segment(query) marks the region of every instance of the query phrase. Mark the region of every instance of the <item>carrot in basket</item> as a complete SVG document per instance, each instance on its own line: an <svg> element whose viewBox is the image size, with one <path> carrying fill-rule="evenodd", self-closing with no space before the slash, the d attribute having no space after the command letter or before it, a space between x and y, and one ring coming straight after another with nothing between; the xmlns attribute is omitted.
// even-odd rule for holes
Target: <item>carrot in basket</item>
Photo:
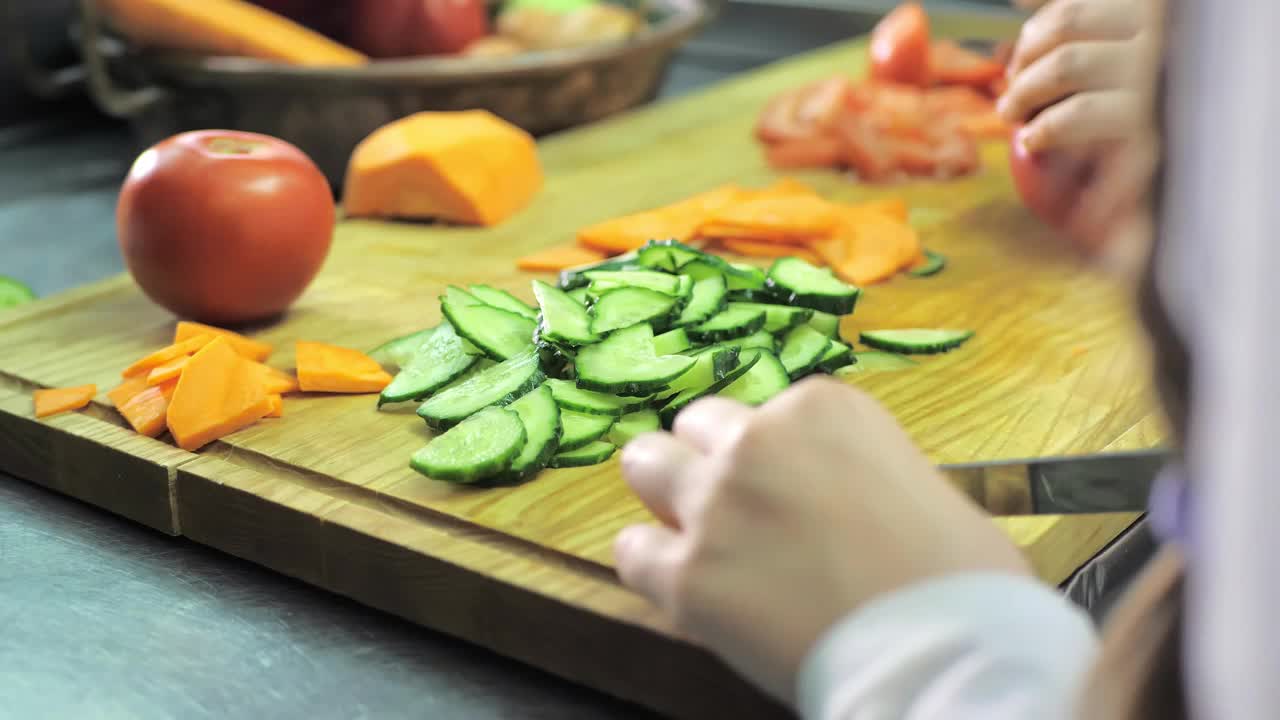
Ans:
<svg viewBox="0 0 1280 720"><path fill-rule="evenodd" d="M179 448L193 451L219 438L252 424L266 415L272 407L263 382L264 375L257 365L236 353L229 339L219 337L195 354L179 378L167 411L167 425Z"/></svg>
<svg viewBox="0 0 1280 720"><path fill-rule="evenodd" d="M379 392L391 382L392 378L375 360L356 350L314 342L298 341L296 345L297 372L300 386L303 392L374 393Z"/></svg>
<svg viewBox="0 0 1280 720"><path fill-rule="evenodd" d="M567 243L548 248L517 259L517 269L533 272L556 272L567 268L596 263L605 260L606 254L583 246L576 243Z"/></svg>
<svg viewBox="0 0 1280 720"><path fill-rule="evenodd" d="M61 413L78 410L88 405L97 392L97 385L90 384L81 386L44 389L36 390L33 394L34 413L37 418L42 418Z"/></svg>

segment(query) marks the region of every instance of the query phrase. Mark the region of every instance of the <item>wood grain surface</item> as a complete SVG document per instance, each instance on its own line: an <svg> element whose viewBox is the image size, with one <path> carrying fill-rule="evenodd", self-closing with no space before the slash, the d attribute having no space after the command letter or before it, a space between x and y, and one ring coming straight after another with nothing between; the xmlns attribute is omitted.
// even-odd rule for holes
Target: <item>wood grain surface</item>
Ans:
<svg viewBox="0 0 1280 720"><path fill-rule="evenodd" d="M37 421L31 417L30 389L95 382L107 391L127 363L170 340L174 320L119 277L41 301L0 318L0 468L165 531L177 533L677 717L762 717L782 714L707 654L677 638L646 603L617 585L609 545L621 526L650 518L623 483L615 460L597 467L551 471L520 487L478 490L429 481L408 469L408 456L431 438L412 408L375 410L373 396L286 397L284 419L262 421L193 455L129 432L102 396L83 412ZM938 463L1067 454L1157 446L1165 436L1146 384L1147 361L1123 292L1067 262L1013 197L1003 146L984 148L984 170L965 180L871 189L832 173L797 174L834 199L856 200L897 193L909 198L926 245L949 256L948 268L933 279L900 278L868 289L841 331L851 339L862 329L921 326L972 328L977 337L955 353L925 359L912 371L851 376L897 415L914 438ZM549 183L531 208L500 227L488 230L360 221L341 222L325 271L288 316L253 332L278 346L270 364L291 367L293 341L303 338L365 349L440 320L438 297L446 284L489 283L529 300L531 276L514 270L514 257L565 240L583 224L658 205L728 182L760 187L774 179L749 134L760 106L777 91L836 72L862 74L865 46L851 42L764 69L711 90L546 140L540 148ZM1059 584L1134 520L1133 515L997 519L1030 558L1041 578Z"/></svg>

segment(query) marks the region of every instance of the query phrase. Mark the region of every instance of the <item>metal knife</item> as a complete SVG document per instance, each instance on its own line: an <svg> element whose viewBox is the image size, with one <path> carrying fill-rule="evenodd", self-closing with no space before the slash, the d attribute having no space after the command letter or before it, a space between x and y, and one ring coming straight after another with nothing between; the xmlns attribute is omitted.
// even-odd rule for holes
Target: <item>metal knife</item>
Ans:
<svg viewBox="0 0 1280 720"><path fill-rule="evenodd" d="M1065 514L1145 513L1151 488L1160 471L1174 456L1169 449L1154 450L941 465L940 469L958 487L988 511L997 516Z"/></svg>

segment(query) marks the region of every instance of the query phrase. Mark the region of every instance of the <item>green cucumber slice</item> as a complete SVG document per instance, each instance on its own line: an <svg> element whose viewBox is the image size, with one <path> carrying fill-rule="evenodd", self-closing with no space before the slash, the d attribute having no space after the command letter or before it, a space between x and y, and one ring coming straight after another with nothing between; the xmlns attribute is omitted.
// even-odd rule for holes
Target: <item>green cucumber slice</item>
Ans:
<svg viewBox="0 0 1280 720"><path fill-rule="evenodd" d="M758 309L765 312L766 320L763 329L770 333L782 333L806 322L812 317L815 311L810 308L773 304L748 302L734 302L733 305Z"/></svg>
<svg viewBox="0 0 1280 720"><path fill-rule="evenodd" d="M840 317L833 314L819 311L815 311L809 319L807 324L832 339L839 339L839 333Z"/></svg>
<svg viewBox="0 0 1280 720"><path fill-rule="evenodd" d="M6 276L0 276L0 310L18 306L34 300L38 297L29 286L13 278Z"/></svg>
<svg viewBox="0 0 1280 720"><path fill-rule="evenodd" d="M828 352L832 345L832 340L807 325L803 324L789 331L783 339L779 359L791 379L796 380L811 372Z"/></svg>
<svg viewBox="0 0 1280 720"><path fill-rule="evenodd" d="M644 398L624 397L579 388L574 382L563 380L551 379L546 382L556 402L562 408L588 414L608 415L616 417L644 405L648 400Z"/></svg>
<svg viewBox="0 0 1280 720"><path fill-rule="evenodd" d="M584 272L585 277L590 280L593 286L599 286L601 290L606 291L620 287L631 287L644 288L671 296L679 295L681 282L678 276L659 272L641 270L625 271L597 271Z"/></svg>
<svg viewBox="0 0 1280 720"><path fill-rule="evenodd" d="M538 313L537 309L530 306L507 291L499 289L487 285L479 284L469 286L468 291L476 298L485 304L512 312L537 321Z"/></svg>
<svg viewBox="0 0 1280 720"><path fill-rule="evenodd" d="M520 315L484 304L465 305L457 304L446 298L441 304L443 314L458 334L495 360L504 361L522 353L533 345L533 337L536 326L534 321Z"/></svg>
<svg viewBox="0 0 1280 720"><path fill-rule="evenodd" d="M686 328L690 337L694 342L713 343L747 336L763 328L766 318L764 311L754 307L730 303L726 309L703 323Z"/></svg>
<svg viewBox="0 0 1280 720"><path fill-rule="evenodd" d="M691 261L707 257L705 254L677 240L672 239L661 241L651 240L637 252L636 261L640 266L670 273L676 273L686 264Z"/></svg>
<svg viewBox="0 0 1280 720"><path fill-rule="evenodd" d="M720 380L737 367L740 353L738 349L717 345L706 348L704 352L694 355L695 362L689 371L674 380L667 388L656 395L657 399L664 401L690 389L708 387Z"/></svg>
<svg viewBox="0 0 1280 720"><path fill-rule="evenodd" d="M843 375L858 372L891 371L916 367L920 364L911 358L883 351L873 350L853 353L854 363L842 366L836 370L837 374Z"/></svg>
<svg viewBox="0 0 1280 720"><path fill-rule="evenodd" d="M440 298L442 302L447 301L455 305L464 306L485 304L477 298L466 291L456 286L451 285L446 288L445 295Z"/></svg>
<svg viewBox="0 0 1280 720"><path fill-rule="evenodd" d="M582 304L584 307L590 303L589 290L589 286L582 286L568 292L569 297Z"/></svg>
<svg viewBox="0 0 1280 720"><path fill-rule="evenodd" d="M645 323L618 330L599 343L585 346L579 350L575 362L578 387L610 393L631 396L645 395L659 391L692 367L695 359L680 355L656 355L652 328Z"/></svg>
<svg viewBox="0 0 1280 720"><path fill-rule="evenodd" d="M369 353L370 357L380 364L389 369L400 369L410 362L424 343L431 339L440 328L448 323L444 322L438 326L397 337L377 347ZM459 338L466 353L481 357L484 353L464 339ZM450 332L456 335L450 325Z"/></svg>
<svg viewBox="0 0 1280 720"><path fill-rule="evenodd" d="M840 341L832 340L830 346L824 355L820 359L817 368L824 372L833 372L843 366L856 361L852 349L847 345Z"/></svg>
<svg viewBox="0 0 1280 720"><path fill-rule="evenodd" d="M674 324L678 327L699 324L709 319L726 308L727 285L723 275L716 274L693 282L689 301L684 306ZM680 277L690 277L684 274Z"/></svg>
<svg viewBox="0 0 1280 720"><path fill-rule="evenodd" d="M654 348L657 355L673 355L689 349L692 345L686 331L681 327L654 337Z"/></svg>
<svg viewBox="0 0 1280 720"><path fill-rule="evenodd" d="M945 268L947 261L947 257L939 253L926 249L923 252L925 258L925 262L915 268L908 271L908 274L915 277L926 277L934 275L938 273Z"/></svg>
<svg viewBox="0 0 1280 720"><path fill-rule="evenodd" d="M651 289L639 287L622 287L605 292L595 303L590 310L591 320L590 330L597 335L603 335L618 329L649 323L664 325L672 314L676 306L676 298Z"/></svg>
<svg viewBox="0 0 1280 720"><path fill-rule="evenodd" d="M839 280L829 269L816 267L799 258L787 257L776 260L768 272L768 284L778 294L781 301L788 305L797 305L839 315L849 314L853 311L860 289Z"/></svg>
<svg viewBox="0 0 1280 720"><path fill-rule="evenodd" d="M599 439L607 433L616 421L616 417L583 413L561 408L560 419L562 429L559 448L560 452L570 451L581 447Z"/></svg>
<svg viewBox="0 0 1280 720"><path fill-rule="evenodd" d="M696 400L719 392L738 381L749 372L750 372L761 356L768 354L762 351L754 351L741 356L741 361L721 378L708 385L691 387L670 398L659 412L659 419L664 428L671 428L679 412Z"/></svg>
<svg viewBox="0 0 1280 720"><path fill-rule="evenodd" d="M434 328L414 335L421 336L414 354L401 368L390 383L384 388L379 397L377 406L411 400L421 400L461 376L474 366L481 356L469 353L470 344L457 335L453 328L447 321Z"/></svg>
<svg viewBox="0 0 1280 720"><path fill-rule="evenodd" d="M590 466L605 462L612 457L617 448L612 443L601 441L595 441L575 450L562 452L551 458L550 467L555 468L564 468Z"/></svg>
<svg viewBox="0 0 1280 720"><path fill-rule="evenodd" d="M619 270L642 269L636 262L637 252L629 252L601 262L562 270L558 277L558 286L567 291L589 285L591 281L584 276L587 271L604 270L614 271Z"/></svg>
<svg viewBox="0 0 1280 720"><path fill-rule="evenodd" d="M542 383L545 378L540 368L539 355L535 348L531 347L505 361L479 372L436 393L418 408L417 413L428 425L437 430L449 428L482 409L492 405L503 406L513 402Z"/></svg>
<svg viewBox="0 0 1280 720"><path fill-rule="evenodd" d="M791 381L783 365L774 354L763 350L755 350L758 360L749 371L720 391L719 395L753 406L761 405L790 386Z"/></svg>
<svg viewBox="0 0 1280 720"><path fill-rule="evenodd" d="M742 263L728 263L731 272L726 277L729 289L733 291L761 290L767 287L767 277L765 272L760 268L753 265Z"/></svg>
<svg viewBox="0 0 1280 720"><path fill-rule="evenodd" d="M608 433L606 439L616 447L623 447L634 438L639 435L660 430L660 423L658 413L652 409L644 409L624 415L616 421Z"/></svg>
<svg viewBox="0 0 1280 720"><path fill-rule="evenodd" d="M745 337L728 340L719 344L720 346L738 348L744 350L751 348L763 349L772 352L776 352L777 346L776 338L770 333L762 329Z"/></svg>
<svg viewBox="0 0 1280 720"><path fill-rule="evenodd" d="M410 467L432 479L464 483L474 482L506 471L515 457L520 453L526 442L525 428L516 412L501 407L487 407L464 420L447 432L435 438L426 446L411 456Z"/></svg>
<svg viewBox="0 0 1280 720"><path fill-rule="evenodd" d="M512 461L509 470L502 476L505 481L519 481L532 476L546 467L552 457L558 450L561 431L560 408L556 403L548 386L544 384L507 406L518 415L525 429L526 441L521 451Z"/></svg>
<svg viewBox="0 0 1280 720"><path fill-rule="evenodd" d="M591 320L586 308L563 291L539 280L535 280L532 285L534 294L542 311L539 336L548 340L569 345L580 345L596 342L601 338L590 330Z"/></svg>
<svg viewBox="0 0 1280 720"><path fill-rule="evenodd" d="M875 349L908 354L927 354L947 352L960 346L976 334L971 330L947 329L892 329L888 330L865 331L860 334L860 342Z"/></svg>

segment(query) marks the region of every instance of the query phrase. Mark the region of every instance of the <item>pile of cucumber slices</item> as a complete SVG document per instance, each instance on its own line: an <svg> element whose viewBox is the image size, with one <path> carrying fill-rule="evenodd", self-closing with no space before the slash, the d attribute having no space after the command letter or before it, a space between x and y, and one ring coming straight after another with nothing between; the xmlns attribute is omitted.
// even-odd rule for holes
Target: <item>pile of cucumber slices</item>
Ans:
<svg viewBox="0 0 1280 720"><path fill-rule="evenodd" d="M445 320L436 327L389 341L372 353L376 360L399 371L380 396L378 405L421 400L417 413L439 435L411 458L411 467L433 479L465 483L516 483L546 468L582 466L604 462L636 435L670 426L679 411L701 397L716 394L758 406L809 373L853 370L858 357L839 334L840 316L852 313L860 291L827 271L795 258L778 259L767 272L750 265L735 264L675 241L654 241L636 251L599 264L561 273L557 286L534 280L535 308L504 291L485 286L448 287L440 302ZM959 346L973 334L967 331L911 329L862 333L871 363L914 363L894 353L944 352Z"/></svg>

